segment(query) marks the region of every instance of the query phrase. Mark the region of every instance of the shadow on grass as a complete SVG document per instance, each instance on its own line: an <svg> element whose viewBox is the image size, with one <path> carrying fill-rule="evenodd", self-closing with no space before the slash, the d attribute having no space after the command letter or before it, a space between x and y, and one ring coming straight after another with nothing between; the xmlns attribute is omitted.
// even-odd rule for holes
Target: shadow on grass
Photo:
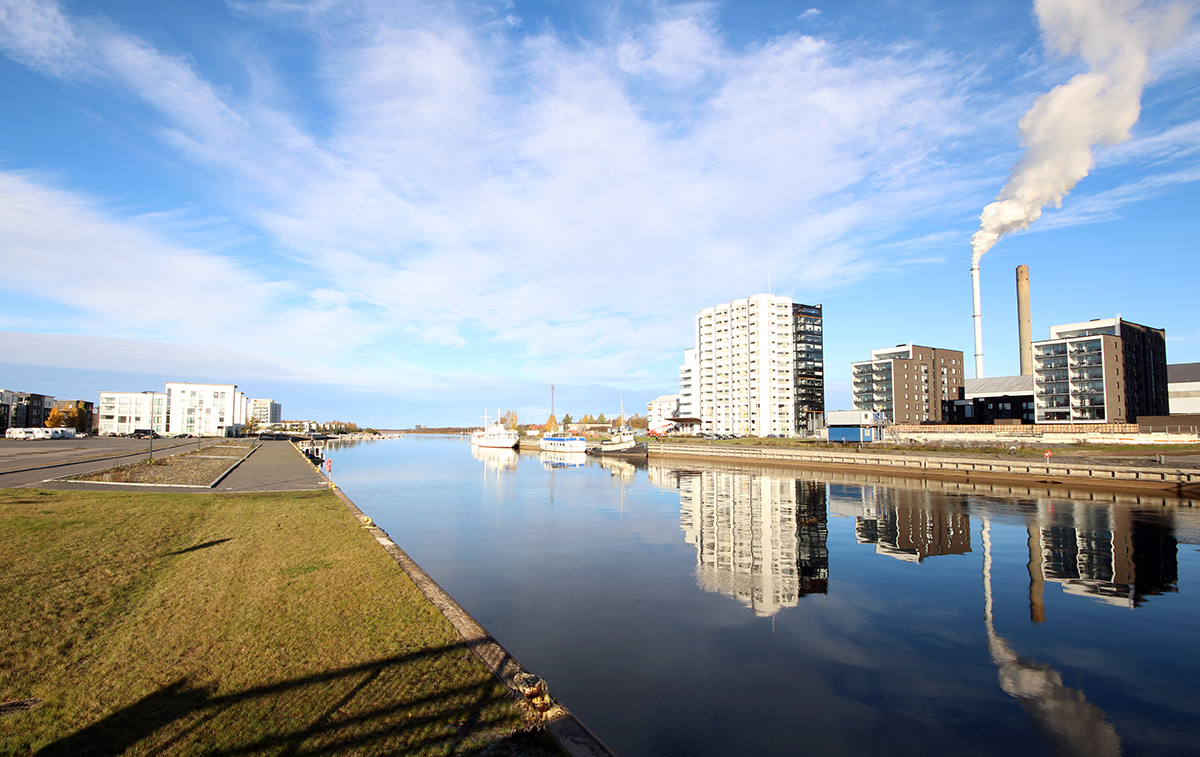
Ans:
<svg viewBox="0 0 1200 757"><path fill-rule="evenodd" d="M167 553L168 556L180 555L204 549L224 543L233 540L230 538L223 538L221 539L213 540L195 545L179 550Z"/></svg>
<svg viewBox="0 0 1200 757"><path fill-rule="evenodd" d="M439 672L459 670L466 644L459 643L220 695L213 685L198 685L182 677L103 719L43 748L37 755L52 757L69 755L116 756L131 750L141 753L200 753L229 757L265 753L285 755L330 755L369 752L458 754L482 749L490 755L557 754L541 734L508 734L520 727L509 694L490 676L471 684L437 683Z"/></svg>

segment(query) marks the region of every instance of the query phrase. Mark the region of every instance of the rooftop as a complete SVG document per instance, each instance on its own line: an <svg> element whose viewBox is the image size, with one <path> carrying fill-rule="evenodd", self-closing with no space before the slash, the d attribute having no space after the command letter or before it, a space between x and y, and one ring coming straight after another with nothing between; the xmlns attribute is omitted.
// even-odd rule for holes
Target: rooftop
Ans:
<svg viewBox="0 0 1200 757"><path fill-rule="evenodd" d="M971 379L964 379L964 399L973 399L982 397L1033 394L1035 384L1033 375L1020 375L1014 376Z"/></svg>
<svg viewBox="0 0 1200 757"><path fill-rule="evenodd" d="M1183 364L1167 365L1168 383L1200 382L1200 363L1181 363Z"/></svg>

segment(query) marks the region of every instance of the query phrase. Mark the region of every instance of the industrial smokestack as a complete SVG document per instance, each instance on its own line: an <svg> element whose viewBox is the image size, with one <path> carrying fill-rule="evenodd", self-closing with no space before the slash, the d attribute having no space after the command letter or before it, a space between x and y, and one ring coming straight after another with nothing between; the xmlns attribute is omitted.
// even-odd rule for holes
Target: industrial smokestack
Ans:
<svg viewBox="0 0 1200 757"><path fill-rule="evenodd" d="M979 261L977 257L973 261L971 270L973 290L973 312L975 348L975 378L979 379L984 377L983 367L982 324L980 284L980 274Z"/></svg>
<svg viewBox="0 0 1200 757"><path fill-rule="evenodd" d="M985 207L980 218L980 229L972 238L973 266L1004 234L1028 228L1049 204L1061 208L1062 199L1093 168L1092 145L1115 145L1128 140L1140 114L1140 96L1150 76L1149 53L1172 45L1186 27L1189 11L1183 4L1154 4L1149 11L1137 0L1034 0L1034 11L1049 51L1062 55L1079 55L1090 68L1039 97L1019 123L1024 152L995 201Z"/></svg>
<svg viewBox="0 0 1200 757"><path fill-rule="evenodd" d="M1030 296L1028 266L1021 265L1016 268L1017 308L1019 334L1020 366L1020 376L1033 375L1032 342L1030 306Z"/></svg>

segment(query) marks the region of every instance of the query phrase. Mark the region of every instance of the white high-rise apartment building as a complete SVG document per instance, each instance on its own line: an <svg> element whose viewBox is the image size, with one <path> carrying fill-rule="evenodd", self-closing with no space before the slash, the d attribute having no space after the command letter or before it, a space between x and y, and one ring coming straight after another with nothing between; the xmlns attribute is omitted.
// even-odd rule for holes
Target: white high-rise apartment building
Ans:
<svg viewBox="0 0 1200 757"><path fill-rule="evenodd" d="M704 432L764 436L770 434L792 435L797 429L795 414L795 336L792 298L760 294L702 310L696 317L696 374L693 380L693 401ZM685 395L681 372L681 395Z"/></svg>
<svg viewBox="0 0 1200 757"><path fill-rule="evenodd" d="M184 433L199 436L224 436L236 433L245 425L248 409L248 401L234 384L213 384L178 382L166 382L169 431L174 434Z"/></svg>
<svg viewBox="0 0 1200 757"><path fill-rule="evenodd" d="M273 424L281 422L281 405L268 398L269 399L250 399L250 416L256 419L262 424Z"/></svg>

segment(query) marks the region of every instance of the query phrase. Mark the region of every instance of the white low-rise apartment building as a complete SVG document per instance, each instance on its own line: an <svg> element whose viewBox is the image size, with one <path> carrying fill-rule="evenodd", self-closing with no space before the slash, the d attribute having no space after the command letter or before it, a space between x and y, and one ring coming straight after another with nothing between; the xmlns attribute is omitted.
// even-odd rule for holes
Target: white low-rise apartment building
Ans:
<svg viewBox="0 0 1200 757"><path fill-rule="evenodd" d="M660 433L673 427L676 423L674 418L678 416L680 404L680 394L675 394L658 396L647 404L647 430L656 433Z"/></svg>
<svg viewBox="0 0 1200 757"><path fill-rule="evenodd" d="M798 352L813 347L803 340L808 331L797 327L798 319L814 317L807 311L820 306L795 305L790 297L760 294L702 310L696 317L694 374L689 369L689 357L685 352L685 363L681 370L681 415L690 403L702 431L763 436L774 434L791 436L808 423L798 421L798 412L811 412L797 403L799 374L809 361L797 359ZM815 411L823 413L823 386L811 394L820 397L821 406ZM691 380L690 394L684 387L685 371ZM821 361L818 343L813 354L817 362Z"/></svg>
<svg viewBox="0 0 1200 757"><path fill-rule="evenodd" d="M164 435L226 436L238 435L245 424L249 410L249 402L234 384L210 384L179 382L166 382L164 391L122 392L100 391L98 430L100 434L125 434L140 430L151 430Z"/></svg>
<svg viewBox="0 0 1200 757"><path fill-rule="evenodd" d="M164 435L169 433L167 410L168 395L164 392L145 391L139 392L101 391L98 410L98 431L101 435L126 434L139 430L151 430Z"/></svg>
<svg viewBox="0 0 1200 757"><path fill-rule="evenodd" d="M219 384L176 382L167 382L165 386L168 399L168 427L171 433L178 434L182 433L200 436L222 436L237 435L245 425L248 411L248 402L235 384Z"/></svg>

